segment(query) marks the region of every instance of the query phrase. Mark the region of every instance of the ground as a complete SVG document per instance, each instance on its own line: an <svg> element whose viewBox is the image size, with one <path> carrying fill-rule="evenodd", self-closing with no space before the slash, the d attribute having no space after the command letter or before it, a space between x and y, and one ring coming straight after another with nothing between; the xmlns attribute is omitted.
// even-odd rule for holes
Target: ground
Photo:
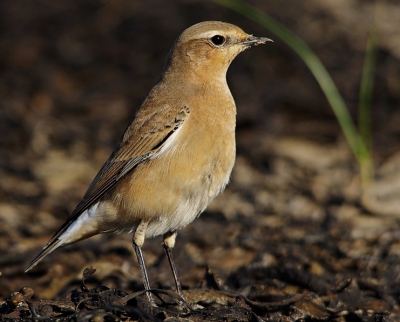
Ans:
<svg viewBox="0 0 400 322"><path fill-rule="evenodd" d="M92 0L34 1L14 0L0 2L0 129L0 315L1 319L51 320L232 321L399 321L400 269L400 76L399 5L394 1L380 1L376 11L376 25L378 29L378 58L372 108L374 182L361 188L359 169L325 97L310 72L298 56L272 33L236 13L206 1L98 1ZM110 153L141 101L160 75L165 57L175 38L188 26L203 20L220 20L236 24L251 34L273 38L275 42L246 51L233 62L228 74L228 80L238 108L237 158L230 184L224 193L213 202L202 216L179 233L174 253L187 305L174 294L173 281L159 238L145 241L144 252L152 287L156 290L158 308L150 307L147 303L129 235L95 237L56 251L27 274L22 271L68 216L83 195L88 185ZM302 0L260 1L250 3L271 15L297 34L316 52L331 74L355 119L365 48L375 6L373 1Z"/></svg>

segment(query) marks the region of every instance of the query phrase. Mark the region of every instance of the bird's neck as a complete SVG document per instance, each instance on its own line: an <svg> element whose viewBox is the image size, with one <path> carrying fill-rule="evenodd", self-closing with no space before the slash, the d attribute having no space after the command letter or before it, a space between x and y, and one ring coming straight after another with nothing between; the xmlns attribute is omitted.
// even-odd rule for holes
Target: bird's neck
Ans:
<svg viewBox="0 0 400 322"><path fill-rule="evenodd" d="M174 68L168 68L164 71L163 78L163 82L169 83L170 82L179 83L186 88L193 86L194 88L199 87L209 86L220 87L227 87L226 74L226 70L220 68L218 71L211 67L206 65L197 65L195 66L180 66L179 68L175 68L179 66L174 66Z"/></svg>

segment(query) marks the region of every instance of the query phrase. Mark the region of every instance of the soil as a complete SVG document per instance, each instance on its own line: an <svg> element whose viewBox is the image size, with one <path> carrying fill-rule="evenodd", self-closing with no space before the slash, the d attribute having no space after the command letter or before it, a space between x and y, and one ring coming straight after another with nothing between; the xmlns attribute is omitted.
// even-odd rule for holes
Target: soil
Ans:
<svg viewBox="0 0 400 322"><path fill-rule="evenodd" d="M34 1L14 0L0 3L0 319L7 321L273 321L400 321L400 63L400 7L396 1L379 1L375 16L378 35L378 56L372 106L374 181L362 188L357 163L319 86L301 59L276 36L240 15L211 2L199 1L100 1L90 0ZM159 238L146 241L143 249L157 308L147 302L129 234L98 236L55 251L25 275L24 269L64 221L82 197L88 185L110 153L141 101L160 75L165 58L176 37L188 26L203 20L220 20L232 23L255 35L273 38L275 42L246 51L233 62L228 74L228 81L238 108L237 159L230 183L225 192L214 201L200 218L179 232L174 254L186 301L182 301L174 291L174 282ZM368 33L372 25L375 6L374 1L304 0L269 0L249 1L282 23L297 34L315 51L331 74L352 114L356 120L361 75Z"/></svg>

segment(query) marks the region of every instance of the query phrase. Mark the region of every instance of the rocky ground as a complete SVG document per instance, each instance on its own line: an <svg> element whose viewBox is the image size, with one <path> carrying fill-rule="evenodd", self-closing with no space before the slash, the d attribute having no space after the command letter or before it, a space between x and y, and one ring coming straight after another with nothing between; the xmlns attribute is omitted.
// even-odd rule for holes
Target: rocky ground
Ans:
<svg viewBox="0 0 400 322"><path fill-rule="evenodd" d="M0 4L0 320L189 321L399 321L400 271L400 40L400 6L394 1L379 1L376 20L379 32L378 62L373 97L373 142L375 173L374 182L362 190L357 164L319 87L302 61L273 34L240 16L211 2L197 1L96 1L92 0L46 1L12 0ZM276 42L241 53L229 69L228 80L238 107L238 155L231 182L224 194L217 198L200 218L180 232L174 254L184 289L185 303L173 292L173 280L159 238L145 241L144 254L158 307L150 307L143 293L140 275L129 235L100 236L57 250L27 274L22 273L25 267L68 216L111 151L143 98L160 75L165 57L175 38L188 26L203 20L221 20L236 24L251 34L273 38ZM270 1L255 0L250 2L283 23L301 37L318 55L331 73L352 113L356 117L360 79L366 43L375 5L373 1L304 0Z"/></svg>

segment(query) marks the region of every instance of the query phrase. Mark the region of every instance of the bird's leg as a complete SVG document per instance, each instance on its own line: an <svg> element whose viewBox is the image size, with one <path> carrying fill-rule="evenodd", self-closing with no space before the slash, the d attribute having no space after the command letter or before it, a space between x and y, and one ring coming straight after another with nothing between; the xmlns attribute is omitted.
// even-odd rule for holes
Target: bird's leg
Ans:
<svg viewBox="0 0 400 322"><path fill-rule="evenodd" d="M164 233L163 239L164 249L166 253L171 269L174 279L177 293L184 299L184 298L181 285L178 279L177 272L175 264L172 253L172 249L175 245L176 235L177 237L177 232L169 232L165 234Z"/></svg>
<svg viewBox="0 0 400 322"><path fill-rule="evenodd" d="M134 248L141 273L144 286L148 300L153 304L155 304L155 302L152 295L149 291L151 289L150 286L147 272L142 252L141 247L143 246L144 242L146 229L148 224L148 222L141 221L133 235L132 243Z"/></svg>

